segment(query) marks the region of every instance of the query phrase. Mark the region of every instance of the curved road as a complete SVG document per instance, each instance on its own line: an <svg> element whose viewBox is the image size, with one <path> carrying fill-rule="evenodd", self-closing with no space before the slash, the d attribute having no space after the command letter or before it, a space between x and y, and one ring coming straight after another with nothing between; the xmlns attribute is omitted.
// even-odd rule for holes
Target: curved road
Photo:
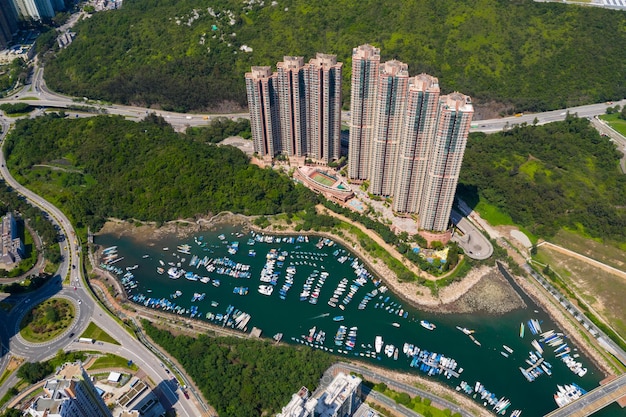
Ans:
<svg viewBox="0 0 626 417"><path fill-rule="evenodd" d="M214 117L226 117L249 118L249 113L239 113L210 115L177 113L132 106L127 106L115 104L94 104L88 101L87 103L78 101L74 98L50 91L46 86L43 78L44 68L36 65L31 83L23 87L20 91L8 98L0 100L0 102L25 103L20 98L28 97L37 99L27 102L33 106L68 108L66 107L85 105L91 107L95 110L101 110L110 114L114 114L137 120L144 118L146 114L153 112L162 116L173 126L179 130L183 130L188 126L207 125ZM536 118L538 124L544 124L565 119L567 113L576 114L580 117L590 118L605 113L607 107L617 105L626 106L626 99L610 103L599 103L538 113L525 114L519 117L512 116L504 118L480 120L473 121L471 132L496 132L523 123L532 124ZM342 122L349 122L349 112L342 112Z"/></svg>
<svg viewBox="0 0 626 417"><path fill-rule="evenodd" d="M6 166L3 152L0 152L0 174L13 189L24 197L33 205L48 213L53 222L59 225L65 239L60 245L63 260L54 278L40 290L17 298L16 305L8 314L4 312L0 313L0 340L2 340L2 355L3 359L0 364L2 370L6 364L5 355L7 345L10 352L26 358L30 361L41 361L54 355L58 349L64 348L87 327L88 323L92 320L116 340L120 341L127 357L134 358L151 380L158 385L158 390L167 400L163 406L173 406L179 415L188 417L201 415L201 411L189 400L179 398L175 388L168 382L172 377L163 367L158 365L161 361L148 349L133 337L113 319L108 314L91 296L90 292L83 287L84 281L81 273L80 258L81 247L74 237L75 233L69 220L59 209L44 199L19 184L10 174ZM24 341L18 334L19 319L33 306L50 296L61 296L71 300L77 308L77 317L66 332L49 343L34 344ZM0 386L0 398L18 381L15 372ZM2 143L10 125L5 118L0 118L3 129L0 138ZM62 287L62 280L69 275L70 283L67 287Z"/></svg>

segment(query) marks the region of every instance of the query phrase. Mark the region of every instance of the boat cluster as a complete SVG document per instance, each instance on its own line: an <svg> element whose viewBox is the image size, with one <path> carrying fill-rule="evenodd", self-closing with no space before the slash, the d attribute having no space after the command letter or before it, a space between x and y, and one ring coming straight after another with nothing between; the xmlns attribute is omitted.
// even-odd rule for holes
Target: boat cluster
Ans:
<svg viewBox="0 0 626 417"><path fill-rule="evenodd" d="M224 313L215 313L211 312L207 313L205 317L207 320L223 327L227 327L244 331L247 331L247 325L251 319L251 315L235 308L233 305L229 305Z"/></svg>
<svg viewBox="0 0 626 417"><path fill-rule="evenodd" d="M373 308L379 308L384 310L390 314L397 315L398 317L407 318L409 315L408 311L404 311L401 304L395 301L388 304L386 303L389 301L389 297L385 297L383 301L383 295L381 295L377 298L382 301L375 304ZM387 291L387 287L383 286L379 288L381 293L385 293ZM374 294L375 295L374 290L366 295Z"/></svg>
<svg viewBox="0 0 626 417"><path fill-rule="evenodd" d="M461 381L459 385L456 388L457 391L461 391L466 394L473 397L474 399L482 401L485 407L491 407L496 415L497 414L504 415L510 406L511 404L510 400L504 397L499 398L493 393L488 390L478 381L473 386L465 381ZM521 414L521 410L513 410L510 417L519 417Z"/></svg>
<svg viewBox="0 0 626 417"><path fill-rule="evenodd" d="M519 367L520 371L530 383L544 373L550 377L552 365L543 359L544 347L551 347L557 359L558 357L572 372L580 377L586 376L587 370L575 357L579 355L570 356L571 350L567 343L564 341L565 335L551 330L542 333L542 330L539 321L535 319L531 319L526 324L533 335L539 335L539 341L534 339L530 342L534 350L529 352L529 356L525 361L531 367L527 368ZM520 331L520 337L523 337L523 322Z"/></svg>
<svg viewBox="0 0 626 417"><path fill-rule="evenodd" d="M124 259L123 257L120 257L117 251L117 246L110 246L112 247L105 248L102 253L102 263L106 265L112 265Z"/></svg>
<svg viewBox="0 0 626 417"><path fill-rule="evenodd" d="M192 306L188 308L179 305L167 298L158 298L148 297L143 294L137 294L130 297L133 302L144 305L144 306L156 309L161 309L164 311L168 311L175 314L182 315L188 315L192 318L200 318L201 314L199 311L198 306ZM180 294L175 297L172 294L172 298L177 298Z"/></svg>
<svg viewBox="0 0 626 417"><path fill-rule="evenodd" d="M587 392L576 384L572 383L573 384L567 384L563 386L557 384L557 391L554 395L555 402L556 402L559 408L563 407L587 393Z"/></svg>

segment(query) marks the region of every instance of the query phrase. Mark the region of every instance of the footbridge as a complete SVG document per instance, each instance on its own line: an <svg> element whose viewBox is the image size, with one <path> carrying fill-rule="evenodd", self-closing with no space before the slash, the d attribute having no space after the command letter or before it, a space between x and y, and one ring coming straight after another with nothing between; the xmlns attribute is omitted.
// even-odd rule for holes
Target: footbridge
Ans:
<svg viewBox="0 0 626 417"><path fill-rule="evenodd" d="M618 401L622 407L624 406L620 400L626 398L626 373L599 386L566 406L553 411L544 417L584 417L589 416L613 402Z"/></svg>

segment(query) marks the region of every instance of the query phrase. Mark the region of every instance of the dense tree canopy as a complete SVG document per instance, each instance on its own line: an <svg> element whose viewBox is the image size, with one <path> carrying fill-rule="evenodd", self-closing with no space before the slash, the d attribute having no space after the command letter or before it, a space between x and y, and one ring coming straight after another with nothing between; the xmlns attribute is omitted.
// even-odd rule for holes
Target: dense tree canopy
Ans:
<svg viewBox="0 0 626 417"><path fill-rule="evenodd" d="M539 126L517 126L507 131L489 135L479 133L470 135L461 172L460 193L467 195L469 190L476 189L480 197L509 214L515 222L526 227L532 232L543 237L550 237L563 226L586 233L594 237L626 242L626 176L619 171L618 160L622 155L608 138L600 136L587 119L568 116L565 121Z"/></svg>
<svg viewBox="0 0 626 417"><path fill-rule="evenodd" d="M332 364L332 357L322 352L307 348L297 348L285 346L276 346L266 341L250 339L217 337L213 338L201 334L196 338L185 336L174 336L168 332L155 328L149 322L143 321L144 328L151 338L179 361L194 381L210 404L215 407L220 415L248 417L266 415L274 415L289 402L291 396L302 386L314 389L326 368Z"/></svg>
<svg viewBox="0 0 626 417"><path fill-rule="evenodd" d="M235 147L206 144L191 140L176 132L162 118L152 117L138 124L119 117L100 116L91 118L67 120L51 115L39 118L19 121L7 139L5 147L9 168L22 178L26 186L32 186L63 206L79 225L89 225L96 230L103 220L110 217L145 220L161 222L228 210L246 214L274 214L280 212L293 212L315 203L317 199L310 191L269 169L262 169L250 164L247 157Z"/></svg>
<svg viewBox="0 0 626 417"><path fill-rule="evenodd" d="M204 0L126 0L121 10L97 13L75 26L78 35L72 44L46 65L46 78L52 88L74 95L181 110L220 109L223 102L245 105L244 73L253 65L274 65L285 55L303 55L307 61L317 52L335 53L344 65L344 99L349 100L350 58L352 48L363 43L371 43L381 48L383 60L395 58L408 63L411 74L427 72L439 78L444 92L459 90L474 97L477 103L486 103L492 100L522 110L539 110L626 97L626 47L626 15L620 11L551 3L536 3L529 0L410 0L319 0L285 0L258 2L227 0L211 1L209 7ZM247 45L253 52L242 51Z"/></svg>

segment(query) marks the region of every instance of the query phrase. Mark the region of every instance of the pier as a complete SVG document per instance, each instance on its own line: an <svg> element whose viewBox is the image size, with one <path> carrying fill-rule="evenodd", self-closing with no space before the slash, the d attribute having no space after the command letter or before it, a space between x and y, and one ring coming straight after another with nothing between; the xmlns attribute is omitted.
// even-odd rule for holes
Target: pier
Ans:
<svg viewBox="0 0 626 417"><path fill-rule="evenodd" d="M564 407L554 410L543 417L584 417L589 416L610 404L616 401L623 407L625 405L623 400L626 396L626 373L603 384Z"/></svg>
<svg viewBox="0 0 626 417"><path fill-rule="evenodd" d="M541 365L543 362L544 360L541 356L533 365L526 369L526 372L530 372Z"/></svg>

